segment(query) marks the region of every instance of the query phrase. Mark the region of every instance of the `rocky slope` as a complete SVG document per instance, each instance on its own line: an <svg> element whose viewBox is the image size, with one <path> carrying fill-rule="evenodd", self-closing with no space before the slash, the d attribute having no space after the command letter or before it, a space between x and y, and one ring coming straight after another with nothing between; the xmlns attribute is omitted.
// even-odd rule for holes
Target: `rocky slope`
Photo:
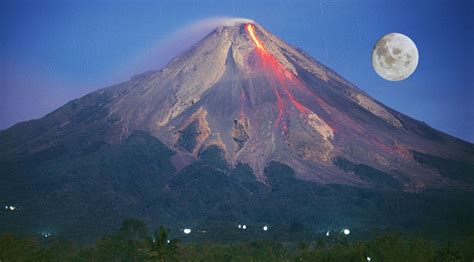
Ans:
<svg viewBox="0 0 474 262"><path fill-rule="evenodd" d="M427 185L437 187L460 184L456 180L417 160L416 154L424 154L449 160L474 163L473 145L444 134L379 103L326 67L271 34L259 25L252 23L236 23L217 28L192 48L174 59L161 71L147 73L133 77L130 81L94 92L71 102L42 119L19 124L0 133L1 141L0 146L2 158L16 157L43 151L65 141L71 141L81 148L97 141L120 143L136 130L147 131L181 154L183 159L191 159L211 145L216 145L222 150L228 163L233 166L239 163L250 164L259 180L264 181L263 168L272 160L287 164L296 170L299 177L322 183L366 184L363 179L337 166L341 159L356 164L365 164L388 173L396 179L402 181L406 190L419 189Z"/></svg>
<svg viewBox="0 0 474 262"><path fill-rule="evenodd" d="M87 217L107 217L106 212L117 212L118 216L132 215L168 219L180 215L179 209L169 208L175 204L183 209L196 200L199 207L184 215L190 219L203 218L210 214L220 214L208 203L221 203L223 221L226 217L226 205L242 208L241 201L253 193L257 199L255 207L248 212L256 220L261 219L258 203L263 204L279 185L269 170L278 170L296 189L278 190L274 199L299 202L298 192L304 192L312 202L324 198L316 188L339 184L352 189L414 193L435 190L472 191L474 171L474 145L443 133L381 104L328 68L316 61L300 50L284 42L255 23L235 22L220 26L187 51L174 58L164 69L135 76L126 82L99 90L69 103L40 119L21 123L0 132L0 170L2 181L0 198L5 204L16 203L30 212L22 219L10 220L9 214L1 214L0 219L10 221L9 228L31 223L31 217L41 217L34 225L49 221L49 213L56 203L61 203L61 213L52 212L60 224L72 225ZM246 171L243 178L233 177L243 166ZM58 219L71 209L71 220ZM270 210L276 214L289 214L275 207ZM202 200L193 187L201 188ZM342 197L337 193L333 193L334 201ZM224 192L210 193L220 187Z"/></svg>

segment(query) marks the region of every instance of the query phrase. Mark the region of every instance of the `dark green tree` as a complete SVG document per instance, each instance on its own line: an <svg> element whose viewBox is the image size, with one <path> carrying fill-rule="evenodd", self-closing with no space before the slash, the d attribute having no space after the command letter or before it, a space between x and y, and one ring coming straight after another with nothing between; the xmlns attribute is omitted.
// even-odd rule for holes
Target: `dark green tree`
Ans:
<svg viewBox="0 0 474 262"><path fill-rule="evenodd" d="M125 219L122 223L118 236L122 239L128 241L137 242L148 239L148 230L145 223L143 221L135 219Z"/></svg>
<svg viewBox="0 0 474 262"><path fill-rule="evenodd" d="M450 242L449 243L438 250L436 256L436 261L453 262L459 262L463 261L463 259L459 249ZM470 260L465 260L468 261Z"/></svg>
<svg viewBox="0 0 474 262"><path fill-rule="evenodd" d="M145 223L136 219L125 219L122 224L118 233L114 235L101 238L96 244L95 248L92 252L84 253L85 252L80 253L81 258L85 256L89 257L91 256L95 258L89 260L108 261L143 261L146 257L149 244L148 245L149 240L148 231Z"/></svg>
<svg viewBox="0 0 474 262"><path fill-rule="evenodd" d="M155 231L154 238L151 244L151 248L149 254L149 258L153 261L157 261L161 262L168 261L176 261L178 260L177 256L179 251L179 240L168 240L168 231L162 226L160 226L159 230Z"/></svg>
<svg viewBox="0 0 474 262"><path fill-rule="evenodd" d="M4 235L0 240L0 261L35 261L34 257L36 252L38 252L39 248L39 244L36 238L29 237L16 237L12 235Z"/></svg>

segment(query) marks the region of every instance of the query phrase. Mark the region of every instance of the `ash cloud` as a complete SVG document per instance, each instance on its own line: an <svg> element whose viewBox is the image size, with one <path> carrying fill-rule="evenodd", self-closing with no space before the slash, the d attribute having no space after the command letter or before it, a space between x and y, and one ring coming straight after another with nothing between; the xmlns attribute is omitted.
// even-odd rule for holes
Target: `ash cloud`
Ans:
<svg viewBox="0 0 474 262"><path fill-rule="evenodd" d="M222 25L226 26L230 26L242 23L253 23L253 20L244 18L226 17L212 17L193 22L188 24L159 40L154 44L152 48L146 51L141 55L139 56L124 69L122 69L120 73L122 80L126 80L133 74L137 74L142 73L148 70L157 70L162 68L173 58L180 53L185 51L208 34L217 27Z"/></svg>

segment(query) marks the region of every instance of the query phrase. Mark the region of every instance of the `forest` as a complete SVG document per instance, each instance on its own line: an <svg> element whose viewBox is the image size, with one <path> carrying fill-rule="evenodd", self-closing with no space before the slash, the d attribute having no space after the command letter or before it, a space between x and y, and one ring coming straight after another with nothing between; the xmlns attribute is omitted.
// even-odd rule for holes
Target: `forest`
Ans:
<svg viewBox="0 0 474 262"><path fill-rule="evenodd" d="M305 239L301 241L289 240L285 241L259 238L235 241L217 242L203 239L197 240L189 240L185 234L177 232L171 234L170 230L162 226L150 233L144 222L136 219L125 219L116 233L101 237L94 243L77 243L71 240L52 235L44 234L37 236L18 235L4 234L0 239L0 261L4 262L9 261L444 261L472 261L474 257L474 234L469 234L462 238L451 240L442 239L435 240L412 233L389 232L372 234L369 238L353 238L340 232L333 232L329 234L320 234L311 239ZM180 235L182 239L170 237Z"/></svg>

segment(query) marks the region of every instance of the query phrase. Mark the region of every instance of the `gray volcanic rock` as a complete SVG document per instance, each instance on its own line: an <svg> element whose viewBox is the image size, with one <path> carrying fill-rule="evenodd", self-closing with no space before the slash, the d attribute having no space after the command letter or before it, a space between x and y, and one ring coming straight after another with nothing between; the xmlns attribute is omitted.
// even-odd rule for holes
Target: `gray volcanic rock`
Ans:
<svg viewBox="0 0 474 262"><path fill-rule="evenodd" d="M18 206L18 211L0 210L0 231L28 233L49 229L66 237L91 239L114 230L125 217L138 217L154 227L160 223L179 228L185 225L203 226L234 225L245 220L249 223L272 224L272 228L284 230L285 225L303 223L319 230L323 227L341 226L382 227L425 227L438 228L444 225L457 225L457 232L474 220L473 208L474 145L443 133L381 104L328 68L269 33L257 23L236 23L218 27L190 49L173 59L164 69L136 75L126 82L96 91L69 103L40 119L21 123L0 132L0 204ZM211 231L217 237L220 231Z"/></svg>
<svg viewBox="0 0 474 262"><path fill-rule="evenodd" d="M321 183L337 183L372 186L352 171L338 166L341 158L353 163L366 165L386 173L402 183L401 189L409 191L419 190L425 187L471 186L456 178L473 175L458 170L462 175L445 176L437 169L420 162L413 152L465 163L474 163L473 145L442 133L381 104L328 68L320 64L298 49L287 44L257 24L236 23L218 27L190 49L175 58L162 70L134 76L127 82L99 90L69 103L41 119L21 123L0 132L0 155L3 160L36 153L62 144L81 149L89 146L95 142L120 143L136 130L149 132L182 155L181 159L191 159L210 146L220 147L229 165L248 164L254 171L259 181L266 181L263 170L270 161L277 161L292 167L300 178Z"/></svg>

